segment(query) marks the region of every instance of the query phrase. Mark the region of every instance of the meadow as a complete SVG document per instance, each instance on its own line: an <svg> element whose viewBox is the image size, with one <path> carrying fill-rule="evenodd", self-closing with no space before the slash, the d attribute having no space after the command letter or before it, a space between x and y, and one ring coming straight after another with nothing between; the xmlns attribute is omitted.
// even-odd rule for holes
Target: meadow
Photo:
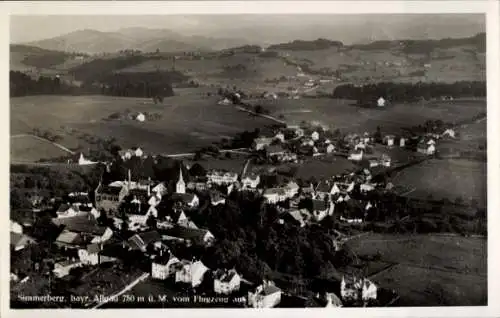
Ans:
<svg viewBox="0 0 500 318"><path fill-rule="evenodd" d="M263 101L262 105L275 116L282 115L289 124L299 124L303 121L316 122L334 129L338 129L353 132L362 133L366 131L374 132L379 125L383 133L400 133L402 128L422 124L431 119L435 120L439 119L452 123L471 118L481 112L486 112L486 102L482 100L471 101L467 100L455 100L451 102L425 102L410 104L394 104L382 109L378 108L362 108L354 106L353 101L324 98L304 98L299 100L289 99L282 99L275 101Z"/></svg>
<svg viewBox="0 0 500 318"><path fill-rule="evenodd" d="M40 140L33 136L25 135L27 136L19 136L11 139L10 144L10 158L11 162L32 162L36 161L40 159L45 159L64 156L69 154L61 149L57 147L48 141Z"/></svg>
<svg viewBox="0 0 500 318"><path fill-rule="evenodd" d="M485 206L487 201L487 167L486 162L474 161L459 159L439 160L433 159L407 168L399 172L392 180L394 185L401 185L416 189L407 195L411 197L426 199L430 194L435 199L439 199L446 198L454 202L457 197L461 197L467 203L473 199L477 200L480 206Z"/></svg>
<svg viewBox="0 0 500 318"><path fill-rule="evenodd" d="M485 305L487 294L487 241L482 238L468 238L457 236L427 235L413 235L369 234L369 235L354 239L347 243L351 250L360 257L372 255L379 253L381 257L380 261L396 264L395 266L372 276L371 279L382 287L396 290L401 297L398 305L411 306L453 305L457 306L472 305Z"/></svg>
<svg viewBox="0 0 500 318"><path fill-rule="evenodd" d="M187 90L183 90L183 94L165 99L163 103L156 105L150 99L112 97L104 96L34 96L11 99L11 134L31 133L34 128L52 131L59 134L64 138L59 143L65 146L65 138L74 139L74 136L67 136L67 131L72 131L104 138L114 137L122 148L139 146L147 152L170 154L190 152L206 146L225 137L233 137L236 133L257 128L262 128L274 123L266 119L249 115L239 111L228 105L217 105L219 97L208 97L193 90L193 94L188 94ZM106 120L110 114L123 112L128 109L133 112L144 112L157 113L161 115L160 120L140 122L128 119L112 121ZM82 142L83 148L87 145Z"/></svg>

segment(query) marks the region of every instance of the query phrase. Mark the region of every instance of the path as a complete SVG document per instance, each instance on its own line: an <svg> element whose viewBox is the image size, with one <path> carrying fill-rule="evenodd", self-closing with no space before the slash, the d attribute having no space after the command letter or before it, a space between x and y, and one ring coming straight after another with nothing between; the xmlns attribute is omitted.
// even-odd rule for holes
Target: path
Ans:
<svg viewBox="0 0 500 318"><path fill-rule="evenodd" d="M48 142L61 149L64 151L69 153L73 155L76 153L67 148L59 144L60 143L53 142L47 139L31 134L18 134L16 135L11 135L11 138L30 137L32 137L45 142Z"/></svg>
<svg viewBox="0 0 500 318"><path fill-rule="evenodd" d="M237 109L241 111L247 112L256 116L258 116L269 119L278 123L286 125L286 122L282 120L276 118L272 116L258 113L255 112L240 106L236 106L236 110Z"/></svg>
<svg viewBox="0 0 500 318"><path fill-rule="evenodd" d="M118 297L131 289L136 285L144 280L149 277L150 273L143 273L143 274L126 286L120 291L111 296L105 298L106 300L97 304L96 306L92 307L92 309L96 309L112 300Z"/></svg>

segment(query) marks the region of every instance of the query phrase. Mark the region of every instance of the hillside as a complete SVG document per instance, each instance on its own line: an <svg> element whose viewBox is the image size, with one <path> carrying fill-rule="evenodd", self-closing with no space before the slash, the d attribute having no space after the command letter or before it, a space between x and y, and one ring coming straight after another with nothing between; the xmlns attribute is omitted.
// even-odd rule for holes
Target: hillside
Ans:
<svg viewBox="0 0 500 318"><path fill-rule="evenodd" d="M28 45L46 49L70 52L83 52L91 54L106 53L113 53L123 50L127 50L131 49L146 52L153 52L158 49L162 52L172 52L202 50L218 50L227 48L233 46L246 44L246 42L238 39L222 38L216 38L197 36L186 36L164 29L134 28L127 28L112 32L103 32L89 29L81 30L56 37L28 43Z"/></svg>

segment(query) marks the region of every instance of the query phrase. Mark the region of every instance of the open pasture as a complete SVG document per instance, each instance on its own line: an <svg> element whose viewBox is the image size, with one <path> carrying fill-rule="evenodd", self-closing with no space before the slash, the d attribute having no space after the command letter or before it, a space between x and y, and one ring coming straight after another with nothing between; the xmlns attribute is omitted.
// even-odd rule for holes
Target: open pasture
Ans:
<svg viewBox="0 0 500 318"><path fill-rule="evenodd" d="M282 99L275 101L263 101L263 106L275 116L283 115L286 121L291 124L298 124L302 121L314 121L319 122L331 128L361 133L365 131L374 132L377 126L381 127L382 133L399 133L402 127L409 127L423 123L427 120L434 119L440 119L446 122L455 122L470 118L486 110L486 104L484 100L481 103L457 100L450 102L436 103L426 102L411 104L395 104L382 109L378 108L362 108L353 105L354 101L325 98L304 98L299 100L287 99Z"/></svg>
<svg viewBox="0 0 500 318"><path fill-rule="evenodd" d="M458 236L369 234L352 240L347 243L351 250L359 256L380 254L383 262L395 263L395 266L372 277L373 281L385 288L395 289L401 297L400 304L406 306L431 305L482 305L486 304L487 286L487 243L485 239L479 238L467 238Z"/></svg>
<svg viewBox="0 0 500 318"><path fill-rule="evenodd" d="M45 159L64 156L68 155L68 153L61 149L57 147L48 141L41 140L33 136L25 135L11 137L10 142L10 160L13 162L33 162L41 159Z"/></svg>
<svg viewBox="0 0 500 318"><path fill-rule="evenodd" d="M429 160L419 164L407 168L399 172L391 181L396 185L407 186L416 190L408 194L409 197L426 198L430 195L435 199L439 199L446 198L453 201L460 196L465 202L469 202L473 199L477 200L480 206L485 206L487 193L487 167L485 162L472 161L461 159L451 159L449 160Z"/></svg>
<svg viewBox="0 0 500 318"><path fill-rule="evenodd" d="M233 106L217 104L218 97L208 97L196 94L167 97L162 104L155 105L150 99L109 97L105 96L36 96L11 99L11 132L22 133L28 133L35 127L56 130L63 126L73 129L79 132L104 138L114 137L120 146L125 147L141 146L146 152L163 153L168 154L190 152L219 140L224 137L231 137L236 133L257 128L262 128L274 122L237 111ZM110 121L104 120L114 113L121 113L127 109L133 112L145 112L158 113L162 116L159 120L140 122L132 120Z"/></svg>

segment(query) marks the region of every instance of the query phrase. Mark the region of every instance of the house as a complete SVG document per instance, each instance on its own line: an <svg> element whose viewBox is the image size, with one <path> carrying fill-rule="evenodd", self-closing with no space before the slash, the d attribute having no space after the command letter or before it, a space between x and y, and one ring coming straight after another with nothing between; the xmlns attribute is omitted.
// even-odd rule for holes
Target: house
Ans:
<svg viewBox="0 0 500 318"><path fill-rule="evenodd" d="M219 192L217 191L211 191L210 194L210 200L212 205L215 206L220 205L224 205L226 201L225 197Z"/></svg>
<svg viewBox="0 0 500 318"><path fill-rule="evenodd" d="M333 144L329 143L326 148L326 153L333 153L335 150L335 146Z"/></svg>
<svg viewBox="0 0 500 318"><path fill-rule="evenodd" d="M319 199L324 199L328 197L332 194L333 188L333 187L337 185L335 183L333 184L328 180L324 181L322 181L317 184L315 191L315 197Z"/></svg>
<svg viewBox="0 0 500 318"><path fill-rule="evenodd" d="M96 220L91 214L84 216L79 216L64 218L60 218L52 219L53 223L58 226L63 226L65 231L75 233L80 235L85 242L89 241L89 243L100 243L108 241L113 235L113 231L111 228L99 225Z"/></svg>
<svg viewBox="0 0 500 318"><path fill-rule="evenodd" d="M375 188L375 186L371 184L367 183L364 183L360 185L360 191L364 193L371 191L373 191Z"/></svg>
<svg viewBox="0 0 500 318"><path fill-rule="evenodd" d="M57 278L61 278L68 275L71 269L83 266L81 262L77 260L66 260L64 261L58 262L54 264L54 268L53 272Z"/></svg>
<svg viewBox="0 0 500 318"><path fill-rule="evenodd" d="M118 152L121 158L125 161L130 159L135 156L136 157L143 157L144 153L144 152L141 148L137 147L136 147L126 150L121 150Z"/></svg>
<svg viewBox="0 0 500 318"><path fill-rule="evenodd" d="M395 136L393 135L386 135L383 140L384 144L390 147L394 146Z"/></svg>
<svg viewBox="0 0 500 318"><path fill-rule="evenodd" d="M25 248L29 245L36 244L36 240L33 238L25 234L10 231L10 245L11 249L15 251L19 251Z"/></svg>
<svg viewBox="0 0 500 318"><path fill-rule="evenodd" d="M241 281L241 277L234 268L228 271L226 270L219 270L215 272L214 277L214 292L218 294L230 295L230 294L239 290Z"/></svg>
<svg viewBox="0 0 500 318"><path fill-rule="evenodd" d="M136 117L135 119L140 122L144 122L146 120L146 116L142 113L139 113Z"/></svg>
<svg viewBox="0 0 500 318"><path fill-rule="evenodd" d="M454 130L452 129L447 129L443 132L442 137L447 136L451 138L455 138L456 135Z"/></svg>
<svg viewBox="0 0 500 318"><path fill-rule="evenodd" d="M134 235L127 240L126 245L126 246L130 249L128 250L145 252L146 251L148 246L162 240L162 238L160 234L156 231L147 231L149 232L138 233Z"/></svg>
<svg viewBox="0 0 500 318"><path fill-rule="evenodd" d="M91 245L87 245L85 249L79 249L78 254L80 260L82 264L93 265L101 264L100 263L100 256L101 246L98 244L89 244Z"/></svg>
<svg viewBox="0 0 500 318"><path fill-rule="evenodd" d="M206 182L195 181L191 181L187 183L187 188L194 191L201 191L199 192L206 191L208 188L208 186Z"/></svg>
<svg viewBox="0 0 500 318"><path fill-rule="evenodd" d="M184 226L190 221L184 212L185 211L180 210L176 210L166 216L166 220L169 222Z"/></svg>
<svg viewBox="0 0 500 318"><path fill-rule="evenodd" d="M308 146L313 147L315 143L313 139L309 138L304 138L302 141L301 146Z"/></svg>
<svg viewBox="0 0 500 318"><path fill-rule="evenodd" d="M253 143L253 148L258 151L258 150L262 150L273 142L273 138L261 137L260 138L256 138Z"/></svg>
<svg viewBox="0 0 500 318"><path fill-rule="evenodd" d="M380 107L384 107L386 105L386 101L383 97L379 97L379 99L377 101L377 106Z"/></svg>
<svg viewBox="0 0 500 318"><path fill-rule="evenodd" d="M222 185L226 185L235 183L238 179L238 175L237 173L226 171L225 173L224 171L212 170L207 174L208 182L213 184Z"/></svg>
<svg viewBox="0 0 500 318"><path fill-rule="evenodd" d="M293 133L295 136L300 138L300 137L304 136L304 130L298 126L294 125L288 125L287 128L287 130L293 132Z"/></svg>
<svg viewBox="0 0 500 318"><path fill-rule="evenodd" d="M354 276L343 276L341 283L341 296L343 300L352 301L361 300L365 302L371 300L377 299L377 287L374 283L369 280L365 278L358 278Z"/></svg>
<svg viewBox="0 0 500 318"><path fill-rule="evenodd" d="M84 216L88 214L89 212L84 211L80 210L79 206L74 204L72 205L65 204L61 204L56 212L58 218L72 217L79 216Z"/></svg>
<svg viewBox="0 0 500 318"><path fill-rule="evenodd" d="M288 198L287 192L285 189L281 188L269 188L265 190L264 189L263 197L266 199L267 203L273 204L284 201Z"/></svg>
<svg viewBox="0 0 500 318"><path fill-rule="evenodd" d="M319 292L316 296L316 298L321 306L323 306L327 308L331 308L335 307L338 308L343 306L342 302L338 296L334 293L325 292L320 296Z"/></svg>
<svg viewBox="0 0 500 318"><path fill-rule="evenodd" d="M318 132L316 131L314 131L313 133L312 131L311 138L314 142L318 141L320 136Z"/></svg>
<svg viewBox="0 0 500 318"><path fill-rule="evenodd" d="M369 159L369 167L372 168L379 166L380 162L378 159Z"/></svg>
<svg viewBox="0 0 500 318"><path fill-rule="evenodd" d="M88 239L87 241L81 234L66 230L63 230L56 239L55 241L55 245L65 249L76 249L83 245L87 243Z"/></svg>
<svg viewBox="0 0 500 318"><path fill-rule="evenodd" d="M283 189L285 190L285 195L289 198L291 198L298 194L300 188L297 183L293 181L289 181L284 187Z"/></svg>
<svg viewBox="0 0 500 318"><path fill-rule="evenodd" d="M260 176L257 174L251 173L253 174L247 174L241 181L243 190L244 189L249 189L247 188L256 189L260 182Z"/></svg>
<svg viewBox="0 0 500 318"><path fill-rule="evenodd" d="M96 208L99 210L103 210L107 212L117 211L119 205L128 194L129 189L127 186L119 187L105 186L100 183L96 189L95 194Z"/></svg>
<svg viewBox="0 0 500 318"><path fill-rule="evenodd" d="M399 146L402 148L404 148L406 145L406 139L403 137L401 137L399 142Z"/></svg>
<svg viewBox="0 0 500 318"><path fill-rule="evenodd" d="M199 199L197 195L192 193L173 193L170 199L176 202L179 202L184 206L191 208L195 208L195 207L199 206Z"/></svg>
<svg viewBox="0 0 500 318"><path fill-rule="evenodd" d="M312 215L315 221L317 222L321 222L326 216L330 216L333 215L334 209L334 205L331 201L319 200L313 200L313 211Z"/></svg>
<svg viewBox="0 0 500 318"><path fill-rule="evenodd" d="M429 144L427 143L422 142L417 145L417 152L427 155L432 155L435 153L436 149L434 143Z"/></svg>
<svg viewBox="0 0 500 318"><path fill-rule="evenodd" d="M276 157L282 156L285 154L286 150L282 147L279 145L271 145L266 148L266 153L269 158Z"/></svg>
<svg viewBox="0 0 500 318"><path fill-rule="evenodd" d="M285 143L285 136L283 132L279 131L274 137L275 140L278 140L283 143L284 141Z"/></svg>
<svg viewBox="0 0 500 318"><path fill-rule="evenodd" d="M363 158L363 150L358 151L360 152L353 152L349 154L348 159L348 160L355 161L361 161Z"/></svg>
<svg viewBox="0 0 500 318"><path fill-rule="evenodd" d="M209 230L205 229L200 229L195 227L181 226L176 226L165 231L166 235L176 240L186 243L187 245L208 246L212 245L215 240L214 236Z"/></svg>
<svg viewBox="0 0 500 318"><path fill-rule="evenodd" d="M152 188L151 191L156 194L160 194L158 195L163 196L167 194L168 193L168 189L164 182L161 182Z"/></svg>
<svg viewBox="0 0 500 318"><path fill-rule="evenodd" d="M23 234L23 226L18 223L12 220L10 220L10 232L12 233Z"/></svg>
<svg viewBox="0 0 500 318"><path fill-rule="evenodd" d="M381 161L381 165L385 167L390 167L391 165L391 159L388 155L384 154L383 154L380 163Z"/></svg>
<svg viewBox="0 0 500 318"><path fill-rule="evenodd" d="M184 261L180 263L181 267L175 274L175 279L176 283L180 282L181 283L185 283L190 284L192 288L199 286L202 282L206 273L209 269L200 261L192 262L188 262Z"/></svg>
<svg viewBox="0 0 500 318"><path fill-rule="evenodd" d="M303 227L307 225L310 221L312 217L308 210L306 209L302 209L298 210L292 210L288 212L288 213L284 215L284 218L297 224L298 226Z"/></svg>
<svg viewBox="0 0 500 318"><path fill-rule="evenodd" d="M255 308L272 308L278 305L281 301L282 290L275 286L273 282L264 281L262 285L260 285L256 288L254 292L249 292L247 297L249 306Z"/></svg>
<svg viewBox="0 0 500 318"><path fill-rule="evenodd" d="M153 259L152 264L151 275L153 279L165 280L175 273L175 265L180 263L179 259L174 256L174 255L170 253L162 254L165 252L160 252L161 254Z"/></svg>
<svg viewBox="0 0 500 318"><path fill-rule="evenodd" d="M369 280L365 278L363 281L362 292L362 299L363 301L376 300L377 298L377 287L374 283Z"/></svg>

